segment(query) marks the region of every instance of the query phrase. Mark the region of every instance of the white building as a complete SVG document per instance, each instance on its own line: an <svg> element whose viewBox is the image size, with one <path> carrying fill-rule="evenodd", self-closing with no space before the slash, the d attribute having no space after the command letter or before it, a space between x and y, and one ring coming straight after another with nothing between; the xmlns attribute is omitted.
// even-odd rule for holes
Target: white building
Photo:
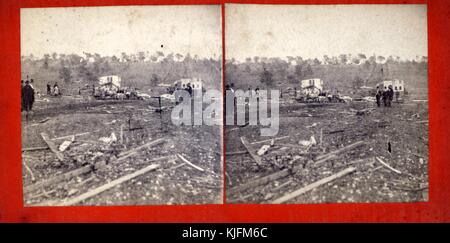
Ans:
<svg viewBox="0 0 450 243"><path fill-rule="evenodd" d="M378 84L377 86L385 90L387 90L389 86L393 86L392 87L394 91L394 92L399 91L399 92L403 92L405 88L405 85L403 80L395 79L391 80L385 80Z"/></svg>

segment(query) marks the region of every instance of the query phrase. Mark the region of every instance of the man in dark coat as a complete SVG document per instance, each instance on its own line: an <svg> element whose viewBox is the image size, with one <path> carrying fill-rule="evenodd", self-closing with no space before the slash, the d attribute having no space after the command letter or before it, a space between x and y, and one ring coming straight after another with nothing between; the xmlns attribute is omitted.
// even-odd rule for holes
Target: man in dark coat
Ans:
<svg viewBox="0 0 450 243"><path fill-rule="evenodd" d="M391 107L391 102L393 101L394 93L392 86L393 85L389 85L388 90L388 106Z"/></svg>
<svg viewBox="0 0 450 243"><path fill-rule="evenodd" d="M27 114L26 115L28 119L28 112L32 110L32 106L34 101L34 90L30 85L28 80L27 80L24 87L22 89L22 100L23 110L25 110Z"/></svg>
<svg viewBox="0 0 450 243"><path fill-rule="evenodd" d="M375 98L376 98L376 103L378 107L380 107L382 95L382 93L379 87L377 86Z"/></svg>

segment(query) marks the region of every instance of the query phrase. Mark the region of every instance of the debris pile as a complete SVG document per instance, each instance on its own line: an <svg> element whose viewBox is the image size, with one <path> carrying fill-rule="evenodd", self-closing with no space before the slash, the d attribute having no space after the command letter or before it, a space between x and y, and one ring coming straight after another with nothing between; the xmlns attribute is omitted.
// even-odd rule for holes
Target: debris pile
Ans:
<svg viewBox="0 0 450 243"><path fill-rule="evenodd" d="M195 127L189 126L174 126L170 121L170 110L166 109L159 112L148 108L157 105L148 101L90 101L68 105L65 101L61 107L53 103L50 109L42 109L35 112L31 120L22 124L22 147L24 194L24 204L29 205L92 205L181 204L222 203L222 172L220 156L220 129L208 126Z"/></svg>
<svg viewBox="0 0 450 243"><path fill-rule="evenodd" d="M227 202L232 203L315 203L338 202L391 202L428 201L428 129L426 124L418 122L411 123L411 118L415 121L426 120L428 112L426 105L418 106L405 103L398 103L389 108L375 108L372 103L358 102L327 104L287 104L280 107L280 133L276 138L259 137L259 127L254 126L240 127L227 127L226 139L227 155Z"/></svg>

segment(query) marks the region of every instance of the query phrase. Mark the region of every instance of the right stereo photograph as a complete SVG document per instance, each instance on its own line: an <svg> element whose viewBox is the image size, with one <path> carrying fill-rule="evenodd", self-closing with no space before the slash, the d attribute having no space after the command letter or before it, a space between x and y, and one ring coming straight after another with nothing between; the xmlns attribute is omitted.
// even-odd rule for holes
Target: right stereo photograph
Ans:
<svg viewBox="0 0 450 243"><path fill-rule="evenodd" d="M225 4L225 100L226 202L232 204L281 204L401 202L428 202L428 71L427 6L422 5L287 5Z"/></svg>

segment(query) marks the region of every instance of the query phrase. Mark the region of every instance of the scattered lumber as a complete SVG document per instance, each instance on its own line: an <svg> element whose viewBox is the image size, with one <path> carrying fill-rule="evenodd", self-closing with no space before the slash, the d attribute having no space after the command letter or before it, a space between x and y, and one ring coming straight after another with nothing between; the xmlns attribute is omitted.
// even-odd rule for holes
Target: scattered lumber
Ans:
<svg viewBox="0 0 450 243"><path fill-rule="evenodd" d="M48 146L51 151L55 154L60 161L62 161L64 160L64 156L59 150L57 145L51 140L50 139L47 133L43 132L42 134L41 132L41 136Z"/></svg>
<svg viewBox="0 0 450 243"><path fill-rule="evenodd" d="M23 152L27 151L31 151L46 150L50 148L48 147L33 147L29 148L22 148L21 152L22 151Z"/></svg>
<svg viewBox="0 0 450 243"><path fill-rule="evenodd" d="M348 151L356 148L365 144L365 142L363 141L359 141L344 147L331 152L327 154L317 156L316 158L316 162L315 164L317 165L325 162L331 158L337 156L337 155Z"/></svg>
<svg viewBox="0 0 450 243"><path fill-rule="evenodd" d="M394 172L398 174L402 174L402 172L398 170L395 169L383 161L378 157L376 157L376 160L384 166Z"/></svg>
<svg viewBox="0 0 450 243"><path fill-rule="evenodd" d="M124 156L128 155L135 153L140 150L144 148L145 148L160 144L166 141L164 140L166 139L160 138L142 145L130 150L123 152L120 154L119 155L119 159L117 160L121 160L125 158L127 158ZM130 156L126 156L128 157ZM123 156L124 158L122 158Z"/></svg>
<svg viewBox="0 0 450 243"><path fill-rule="evenodd" d="M322 185L330 182L344 176L349 174L355 171L357 169L354 167L350 167L348 168L328 177L322 179L297 190L289 193L281 197L270 202L272 204L280 204L290 200L303 194L309 191Z"/></svg>
<svg viewBox="0 0 450 243"><path fill-rule="evenodd" d="M61 206L68 206L76 204L99 194L116 186L122 183L149 172L157 169L161 166L158 164L153 164L127 175L112 181L108 183L89 191L62 203Z"/></svg>
<svg viewBox="0 0 450 243"><path fill-rule="evenodd" d="M285 136L281 137L275 138L259 141L258 141L250 143L252 145L263 143L270 142L273 140L276 140L274 141L285 139L291 137L289 136Z"/></svg>
<svg viewBox="0 0 450 243"><path fill-rule="evenodd" d="M81 133L70 135L59 137L51 139L53 140L57 140L66 139L71 139L74 135L75 137L89 134L91 132L83 132L85 133Z"/></svg>
<svg viewBox="0 0 450 243"><path fill-rule="evenodd" d="M255 151L252 151L248 142L245 137L241 137L241 141L244 146L250 155L255 161L259 166L263 163L262 162L261 157L260 157L253 152Z"/></svg>
<svg viewBox="0 0 450 243"><path fill-rule="evenodd" d="M273 173L264 177L256 179L240 186L236 187L230 188L230 191L241 191L256 187L260 185L263 185L275 180L288 176L298 171L303 168L303 165L297 165L290 169L284 169ZM335 158L339 154L361 145L365 142L356 142L345 147L334 151L322 156L317 156L322 158L316 161L315 165L321 164L325 162L330 159ZM295 159L291 163L297 160L302 158L300 157Z"/></svg>
<svg viewBox="0 0 450 243"><path fill-rule="evenodd" d="M53 177L31 185L24 187L24 193L28 193L41 188L46 187L71 178L77 176L91 172L93 170L93 166L92 165L89 165L82 167L68 172L63 174L58 175Z"/></svg>
<svg viewBox="0 0 450 243"><path fill-rule="evenodd" d="M196 169L203 172L205 170L193 164L181 155L179 154L177 154L178 158L180 158L182 161Z"/></svg>

